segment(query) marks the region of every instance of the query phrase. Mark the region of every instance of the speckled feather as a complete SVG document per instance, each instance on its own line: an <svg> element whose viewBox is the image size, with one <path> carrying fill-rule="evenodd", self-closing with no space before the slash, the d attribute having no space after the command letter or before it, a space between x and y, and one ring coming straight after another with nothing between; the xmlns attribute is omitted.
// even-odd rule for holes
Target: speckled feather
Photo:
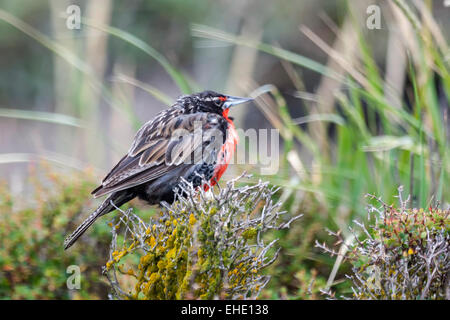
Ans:
<svg viewBox="0 0 450 320"><path fill-rule="evenodd" d="M151 204L158 204L163 201L172 202L174 198L174 189L180 181L181 177L193 183L195 187L200 186L202 176L213 184L220 179L228 164L234 151L237 141L237 136L232 122L228 115L228 109L223 109L224 96L211 91L204 92L187 96L181 96L172 107L161 112L153 119L143 125L137 133L128 152L103 179L101 185L91 193L96 197L109 195L95 212L90 215L64 242L65 249L69 248L90 226L99 217L111 211L137 196Z"/></svg>
<svg viewBox="0 0 450 320"><path fill-rule="evenodd" d="M227 121L220 115L213 113L200 113L186 114L176 105L164 111L153 120L147 123L139 130L129 151L102 181L102 185L92 192L95 198L106 194L125 189L156 179L162 175L167 174L181 164L187 162L192 165L199 164L202 160L214 164L223 141L214 144L215 134L219 131L226 138ZM204 159L193 158L193 155L203 154ZM180 136L174 134L176 130L180 130ZM202 129L203 136L195 131Z"/></svg>

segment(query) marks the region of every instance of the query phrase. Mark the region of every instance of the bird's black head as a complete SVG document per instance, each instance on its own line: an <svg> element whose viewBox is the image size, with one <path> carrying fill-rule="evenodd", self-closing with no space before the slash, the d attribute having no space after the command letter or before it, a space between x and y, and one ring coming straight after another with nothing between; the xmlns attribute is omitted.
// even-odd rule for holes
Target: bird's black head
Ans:
<svg viewBox="0 0 450 320"><path fill-rule="evenodd" d="M213 91L208 90L202 92L187 96L183 96L182 99L191 100L188 102L192 103L197 110L205 112L212 112L220 114L224 114L230 107L253 100L252 98L246 98L236 97L218 93Z"/></svg>

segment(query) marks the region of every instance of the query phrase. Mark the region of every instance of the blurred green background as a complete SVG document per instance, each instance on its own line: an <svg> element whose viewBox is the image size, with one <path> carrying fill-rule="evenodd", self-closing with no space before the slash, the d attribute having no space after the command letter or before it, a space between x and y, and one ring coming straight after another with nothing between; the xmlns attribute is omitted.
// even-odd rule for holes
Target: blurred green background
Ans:
<svg viewBox="0 0 450 320"><path fill-rule="evenodd" d="M314 248L315 241L330 241L325 228L341 229L346 239L352 241L348 228L354 219L366 220L367 192L381 197L388 203L395 203L400 185L413 207L425 207L439 203L447 209L450 200L449 181L449 109L450 93L449 58L450 8L441 1L411 1L396 0L374 1L276 1L132 0L128 1L0 0L0 177L3 182L0 218L0 298L106 298L108 292L100 274L100 266L105 263L109 238L105 222L98 222L84 240L86 244L66 253L62 251L62 238L99 203L91 200L90 191L127 150L138 127L172 103L178 95L210 89L233 95L258 95L255 103L232 111L237 126L244 129L276 128L280 131L280 168L275 175L260 177L281 187L279 198L290 216L303 213L304 217L289 230L276 234L283 249L275 265L268 271L273 277L263 294L264 298L319 299L319 289L332 289L346 294L350 289L343 275L348 268ZM81 291L65 290L66 267L74 262L86 269ZM82 18L80 30L67 28L67 9L71 4L79 6ZM245 170L259 178L259 165L232 165L222 179L226 180ZM367 24L373 15L371 4L380 9L380 28L370 29ZM154 210L136 202L146 217Z"/></svg>

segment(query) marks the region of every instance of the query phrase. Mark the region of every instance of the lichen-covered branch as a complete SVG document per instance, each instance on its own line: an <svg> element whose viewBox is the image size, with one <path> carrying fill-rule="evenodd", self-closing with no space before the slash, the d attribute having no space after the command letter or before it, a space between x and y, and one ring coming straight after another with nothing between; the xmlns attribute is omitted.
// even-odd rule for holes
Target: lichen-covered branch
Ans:
<svg viewBox="0 0 450 320"><path fill-rule="evenodd" d="M443 210L436 207L431 207L427 209L409 209L407 204L410 198L403 200L400 187L399 192L400 207L388 205L370 194L369 197L377 201L382 207L369 207L369 213L373 219L374 223L368 226L357 222L359 232L354 232L356 239L350 246L346 258L350 260L353 266L352 274L347 277L353 282L353 299L449 299L448 289L450 270L450 210ZM322 244L315 244L331 255L336 255L335 250L329 248ZM334 233L340 241L339 233Z"/></svg>
<svg viewBox="0 0 450 320"><path fill-rule="evenodd" d="M269 280L269 276L262 273L262 269L271 264L277 258L276 240L267 241L265 235L269 230L286 228L300 216L288 220L283 218L279 203L274 203L272 197L277 190L269 186L267 182L238 187L237 182L242 176L215 190L194 189L187 181L182 184L177 192L177 200L171 205L163 204L159 215L147 223L134 214L132 209L125 211L119 210L120 214L111 223L113 235L109 260L103 270L112 286L114 298L131 299L255 299Z"/></svg>

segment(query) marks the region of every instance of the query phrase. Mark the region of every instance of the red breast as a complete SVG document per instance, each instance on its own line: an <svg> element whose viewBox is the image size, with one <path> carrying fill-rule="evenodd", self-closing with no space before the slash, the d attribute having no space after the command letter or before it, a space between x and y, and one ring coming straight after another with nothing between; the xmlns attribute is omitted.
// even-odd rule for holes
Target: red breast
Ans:
<svg viewBox="0 0 450 320"><path fill-rule="evenodd" d="M239 139L233 121L228 117L229 109L226 109L222 114L229 124L227 129L225 142L222 146L220 151L217 157L217 163L213 173L213 176L210 181L210 185L213 186L218 182L223 174L226 170L231 160L237 145ZM208 186L205 186L204 189L209 190Z"/></svg>

